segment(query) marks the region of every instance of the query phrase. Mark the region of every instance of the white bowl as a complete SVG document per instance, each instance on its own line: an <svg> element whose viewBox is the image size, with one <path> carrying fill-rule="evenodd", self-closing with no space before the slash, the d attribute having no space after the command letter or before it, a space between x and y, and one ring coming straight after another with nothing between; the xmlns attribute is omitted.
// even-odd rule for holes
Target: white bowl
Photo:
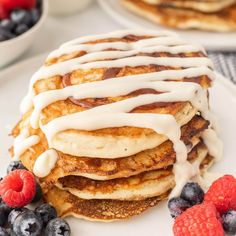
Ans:
<svg viewBox="0 0 236 236"><path fill-rule="evenodd" d="M49 13L52 15L68 15L81 11L87 7L91 1L92 0L49 0Z"/></svg>
<svg viewBox="0 0 236 236"><path fill-rule="evenodd" d="M19 36L15 38L1 42L0 43L0 68L8 64L16 59L26 51L31 45L36 37L42 26L45 21L46 17L48 13L48 4L47 0L43 0L43 7L41 16L38 22L31 28L26 32Z"/></svg>

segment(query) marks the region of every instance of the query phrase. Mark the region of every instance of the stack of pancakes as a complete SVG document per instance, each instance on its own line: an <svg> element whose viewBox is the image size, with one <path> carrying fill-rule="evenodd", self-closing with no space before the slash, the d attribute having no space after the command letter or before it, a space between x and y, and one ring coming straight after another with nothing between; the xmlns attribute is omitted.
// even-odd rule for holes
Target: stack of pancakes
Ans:
<svg viewBox="0 0 236 236"><path fill-rule="evenodd" d="M170 27L182 29L197 29L213 31L236 31L236 0L122 0L123 5L129 10L133 12L158 24L164 25Z"/></svg>
<svg viewBox="0 0 236 236"><path fill-rule="evenodd" d="M87 91L86 86L92 83L96 86L103 81L105 87L107 83L121 80L132 79L132 84L138 86L140 76L144 79L151 76L163 81L158 83L187 86L197 84L208 98L207 91L211 85L214 75L211 62L202 48L197 45L190 45L175 35L166 32L138 31L130 30L103 35L89 36L69 42L50 54L42 68L32 77L30 92L26 97L29 106L30 98L34 102L32 106L25 110L21 120L14 129L12 133L14 137L20 136L27 130L27 136L21 143L27 142L24 147L28 146L30 138L39 137L29 147L20 153L19 158L26 167L37 175L43 190L45 200L55 206L60 216L72 215L76 217L92 220L107 221L126 219L132 216L137 215L149 208L157 205L160 200L167 198L176 183L173 167L176 161L176 153L172 143L165 134L158 133L149 128L133 126L131 118L131 125L120 125L95 129L62 128L58 126L61 130L51 140L46 130L46 125L64 118L66 122L66 126L70 125L70 116L88 112L124 101L128 101L135 98L162 94L166 91L145 87L119 96L89 97L79 100L75 95L53 100L42 107L38 122L32 126L32 115L36 107L36 98L41 96L39 100L43 104L43 95L47 100L50 92L61 93L69 88L78 88L78 96L82 93ZM186 146L188 163L198 163L201 173L212 164L214 158L203 138L203 133L210 128L210 121L203 117L200 111L190 101L184 100L179 101L177 96L174 101L156 102L136 107L130 110L128 114L143 114L145 119L145 114L169 115L175 119L181 131L181 139ZM55 151L58 156L55 162L49 155L39 164L39 158L49 149ZM92 119L97 124L102 121L95 117L88 116L87 120ZM16 141L12 151L13 156L19 148ZM104 93L114 93L104 88ZM192 96L198 96L196 91ZM165 127L170 130L175 127ZM82 84L84 87L75 87ZM79 118L76 123L81 123ZM37 165L39 171L35 171Z"/></svg>

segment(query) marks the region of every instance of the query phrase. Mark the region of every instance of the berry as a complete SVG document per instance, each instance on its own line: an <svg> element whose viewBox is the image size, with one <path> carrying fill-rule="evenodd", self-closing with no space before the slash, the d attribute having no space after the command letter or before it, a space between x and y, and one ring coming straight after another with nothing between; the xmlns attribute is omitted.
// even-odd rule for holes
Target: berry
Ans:
<svg viewBox="0 0 236 236"><path fill-rule="evenodd" d="M224 236L224 233L223 228L220 221L219 216L214 205L210 203L203 203L194 206L188 209L178 217L177 218L175 222L173 228L174 236Z"/></svg>
<svg viewBox="0 0 236 236"><path fill-rule="evenodd" d="M3 8L9 9L7 10L12 10L17 8L21 8L30 9L36 6L36 0L13 0L15 1L11 0L1 0L1 5L5 7Z"/></svg>
<svg viewBox="0 0 236 236"><path fill-rule="evenodd" d="M23 236L29 236L27 235L34 236L38 236L41 234L42 228L42 222L40 218L35 214L31 211L25 211L19 215L18 216L15 220L13 224L13 230L16 235Z"/></svg>
<svg viewBox="0 0 236 236"><path fill-rule="evenodd" d="M32 203L35 203L41 200L42 198L42 191L41 187L37 182L36 187L36 193L33 200L32 199Z"/></svg>
<svg viewBox="0 0 236 236"><path fill-rule="evenodd" d="M14 28L15 25L14 22L9 19L5 19L1 21L0 24L0 28L9 32L11 32Z"/></svg>
<svg viewBox="0 0 236 236"><path fill-rule="evenodd" d="M5 30L1 29L0 30L0 42L11 39L15 37L16 36L11 33Z"/></svg>
<svg viewBox="0 0 236 236"><path fill-rule="evenodd" d="M36 8L40 9L42 5L42 0L36 0Z"/></svg>
<svg viewBox="0 0 236 236"><path fill-rule="evenodd" d="M55 209L52 205L48 204L43 204L41 205L35 209L35 211L36 215L40 217L42 220L44 225L46 226L48 223L48 222L57 217L57 213Z"/></svg>
<svg viewBox="0 0 236 236"><path fill-rule="evenodd" d="M24 165L23 165L21 161L12 161L9 165L7 169L7 174L8 174L13 171L17 169L26 169ZM14 25L13 21L12 24Z"/></svg>
<svg viewBox="0 0 236 236"><path fill-rule="evenodd" d="M0 228L0 236L10 236L10 235L7 231L7 230L1 227Z"/></svg>
<svg viewBox="0 0 236 236"><path fill-rule="evenodd" d="M7 218L11 210L12 209L3 202L1 202L0 205L0 226L4 226L6 224L7 220Z"/></svg>
<svg viewBox="0 0 236 236"><path fill-rule="evenodd" d="M34 197L36 192L36 182L34 177L32 173L26 170L17 170L10 172L0 183L0 194L2 197L3 201L7 204L12 207L22 207L30 203Z"/></svg>
<svg viewBox="0 0 236 236"><path fill-rule="evenodd" d="M222 215L222 221L223 227L227 233L232 234L236 234L236 211L232 210L231 210L227 212Z"/></svg>
<svg viewBox="0 0 236 236"><path fill-rule="evenodd" d="M198 183L193 183L193 182L191 183L187 183L183 188L180 197L188 201L193 205L199 204L202 203L202 202L204 198L204 192L201 187L200 187Z"/></svg>
<svg viewBox="0 0 236 236"><path fill-rule="evenodd" d="M5 19L9 17L9 11L6 9L5 8L1 3L0 5L0 20Z"/></svg>
<svg viewBox="0 0 236 236"><path fill-rule="evenodd" d="M15 24L19 25L23 24L29 26L33 25L32 24L32 20L31 13L28 11L24 9L15 9L17 10L13 10L10 15L11 19Z"/></svg>
<svg viewBox="0 0 236 236"><path fill-rule="evenodd" d="M11 228L13 227L13 224L16 218L23 212L29 210L26 208L17 208L13 209L10 213L8 217L8 223Z"/></svg>
<svg viewBox="0 0 236 236"><path fill-rule="evenodd" d="M17 236L13 231L12 229L8 228L6 229L9 235L10 236Z"/></svg>
<svg viewBox="0 0 236 236"><path fill-rule="evenodd" d="M191 207L191 204L187 201L179 197L174 198L170 199L168 203L168 207L170 211L172 217L175 218L181 214L187 209Z"/></svg>
<svg viewBox="0 0 236 236"><path fill-rule="evenodd" d="M40 18L40 11L37 9L35 8L30 11L31 15L32 23L33 25L37 23Z"/></svg>
<svg viewBox="0 0 236 236"><path fill-rule="evenodd" d="M70 226L69 225L65 220L58 218L51 220L48 224L45 231L45 235L50 236L70 236L71 232Z"/></svg>
<svg viewBox="0 0 236 236"><path fill-rule="evenodd" d="M213 183L205 195L204 200L206 202L212 202L216 207L216 208L220 214L222 214L229 210L236 210L236 180L233 176L229 175L225 175L214 182Z"/></svg>
<svg viewBox="0 0 236 236"><path fill-rule="evenodd" d="M29 27L28 26L24 24L21 24L17 26L15 30L16 35L20 35L24 33L29 30Z"/></svg>

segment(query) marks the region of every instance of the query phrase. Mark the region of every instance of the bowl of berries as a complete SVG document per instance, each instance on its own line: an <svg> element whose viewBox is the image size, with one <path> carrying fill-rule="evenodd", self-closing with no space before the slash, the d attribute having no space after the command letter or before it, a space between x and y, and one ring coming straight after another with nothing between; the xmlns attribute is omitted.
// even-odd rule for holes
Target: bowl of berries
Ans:
<svg viewBox="0 0 236 236"><path fill-rule="evenodd" d="M17 58L21 55L30 47L42 26L46 18L48 10L47 1L45 0L1 0L0 3L0 68L8 64Z"/></svg>

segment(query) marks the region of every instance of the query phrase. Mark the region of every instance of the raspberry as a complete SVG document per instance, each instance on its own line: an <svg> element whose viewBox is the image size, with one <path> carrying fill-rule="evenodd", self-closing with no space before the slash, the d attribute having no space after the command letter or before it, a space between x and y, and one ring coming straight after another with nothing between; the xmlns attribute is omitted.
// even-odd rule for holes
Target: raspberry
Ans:
<svg viewBox="0 0 236 236"><path fill-rule="evenodd" d="M233 176L229 175L224 175L224 176L216 180L210 187L208 191L205 195L204 200L206 202L212 202L216 207L216 208L220 214L222 214L229 210L236 210L236 180Z"/></svg>
<svg viewBox="0 0 236 236"><path fill-rule="evenodd" d="M10 172L10 174L5 177L0 183L0 194L2 197L2 199L5 203L14 208L17 207L22 207L30 203L34 197L35 196L36 188L36 182L34 177L32 173L26 170L17 170Z"/></svg>
<svg viewBox="0 0 236 236"><path fill-rule="evenodd" d="M1 5L6 9L10 10L10 11L17 8L31 9L36 6L36 0L1 0Z"/></svg>
<svg viewBox="0 0 236 236"><path fill-rule="evenodd" d="M212 203L201 203L203 204L196 205L188 209L179 216L176 220L173 227L173 231L175 236L224 236L224 231L220 221L219 215L215 207Z"/></svg>
<svg viewBox="0 0 236 236"><path fill-rule="evenodd" d="M9 11L2 6L0 2L0 20L1 20L5 19L9 17Z"/></svg>

